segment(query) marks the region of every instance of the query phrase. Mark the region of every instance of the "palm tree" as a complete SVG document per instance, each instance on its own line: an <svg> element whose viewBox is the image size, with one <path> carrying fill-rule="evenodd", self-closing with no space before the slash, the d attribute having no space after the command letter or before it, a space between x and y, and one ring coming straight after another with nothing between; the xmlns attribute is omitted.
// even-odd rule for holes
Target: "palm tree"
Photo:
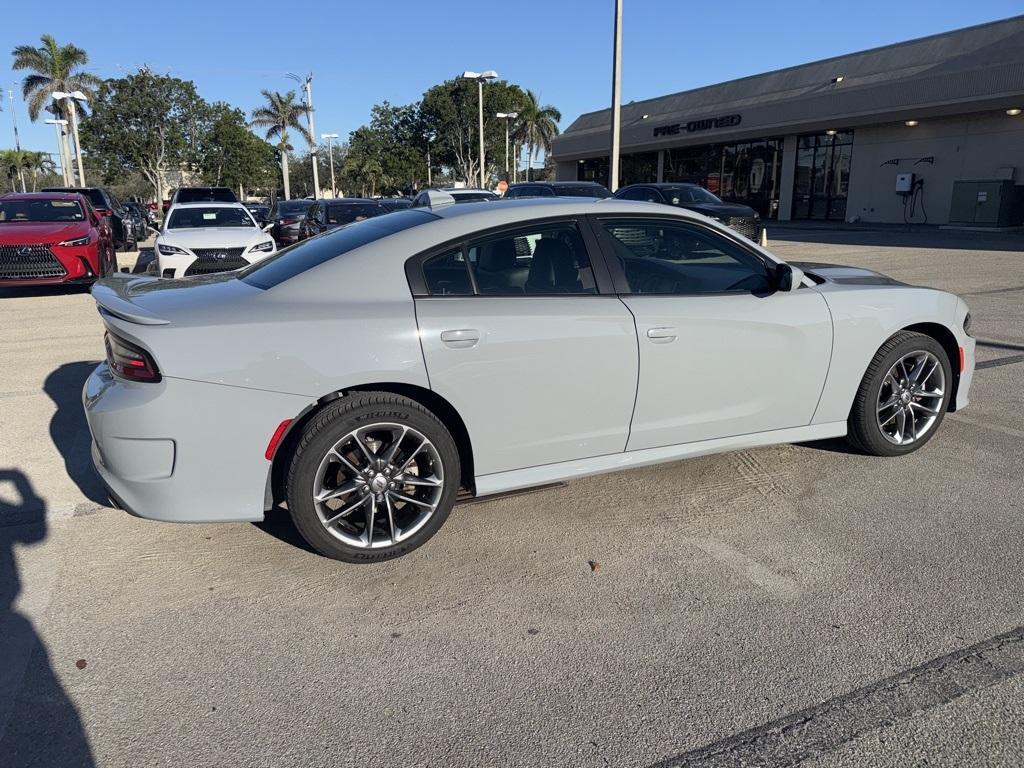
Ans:
<svg viewBox="0 0 1024 768"><path fill-rule="evenodd" d="M252 127L266 128L265 135L267 140L279 139L279 148L281 153L285 200L290 198L290 181L288 165L288 151L290 147L287 134L289 127L304 133L300 120L305 113L303 106L295 102L295 91L289 91L285 94L264 89L260 92L266 100L266 105L253 110L251 120Z"/></svg>
<svg viewBox="0 0 1024 768"><path fill-rule="evenodd" d="M52 158L48 153L39 151L26 151L24 154L23 165L24 169L30 172L32 177L32 191L36 193L38 186L38 179L39 175L56 174L56 165Z"/></svg>
<svg viewBox="0 0 1024 768"><path fill-rule="evenodd" d="M546 153L550 152L551 140L560 133L556 122L561 121L561 114L558 109L550 105L541 106L535 93L531 90L527 90L525 100L518 110L518 123L515 133L515 141L528 144L528 181L532 173L532 164L536 149L542 148Z"/></svg>
<svg viewBox="0 0 1024 768"><path fill-rule="evenodd" d="M66 92L81 91L91 100L101 83L101 79L81 69L88 61L87 53L73 44L59 45L51 35L45 34L40 38L42 46L19 45L12 50L13 60L12 69L30 71L22 81L22 93L27 103L30 120L36 121L41 111L50 101L54 92ZM64 119L69 119L69 115L64 113L66 108L63 104L58 107Z"/></svg>

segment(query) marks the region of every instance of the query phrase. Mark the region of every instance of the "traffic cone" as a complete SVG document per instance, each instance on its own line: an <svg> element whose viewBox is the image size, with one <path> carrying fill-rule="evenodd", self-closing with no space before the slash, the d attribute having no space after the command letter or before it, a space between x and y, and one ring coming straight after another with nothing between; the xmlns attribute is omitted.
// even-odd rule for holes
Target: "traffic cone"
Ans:
<svg viewBox="0 0 1024 768"><path fill-rule="evenodd" d="M759 245L763 248L768 248L768 241L766 228L763 228L760 237Z"/></svg>

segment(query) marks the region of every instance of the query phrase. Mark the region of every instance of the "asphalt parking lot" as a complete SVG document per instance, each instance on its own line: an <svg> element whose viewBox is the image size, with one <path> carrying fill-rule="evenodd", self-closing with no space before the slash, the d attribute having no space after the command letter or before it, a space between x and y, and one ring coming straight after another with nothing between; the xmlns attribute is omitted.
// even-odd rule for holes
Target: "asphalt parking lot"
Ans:
<svg viewBox="0 0 1024 768"><path fill-rule="evenodd" d="M903 459L877 459L851 453L841 441L759 449L576 481L548 491L459 506L434 540L408 557L373 567L327 561L301 547L288 522L277 518L260 525L178 526L141 521L108 508L88 461L88 435L79 399L82 382L103 354L101 323L86 292L0 292L0 764L7 766L316 766L481 765L526 766L783 766L1020 765L1024 760L1024 281L1024 236L934 232L793 230L770 232L771 246L782 258L869 266L906 281L959 292L971 305L980 362L968 410L949 416L929 446Z"/></svg>

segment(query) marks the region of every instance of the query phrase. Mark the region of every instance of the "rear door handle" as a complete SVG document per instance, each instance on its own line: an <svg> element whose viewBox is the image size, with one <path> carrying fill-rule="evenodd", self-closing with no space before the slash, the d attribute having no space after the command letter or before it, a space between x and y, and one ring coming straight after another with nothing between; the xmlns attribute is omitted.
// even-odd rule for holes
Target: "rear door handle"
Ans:
<svg viewBox="0 0 1024 768"><path fill-rule="evenodd" d="M478 330L474 329L454 329L441 332L441 341L450 348L457 349L461 349L474 347L480 341L480 334Z"/></svg>
<svg viewBox="0 0 1024 768"><path fill-rule="evenodd" d="M647 330L646 335L653 343L669 343L675 340L677 335L676 329L672 327L655 327Z"/></svg>

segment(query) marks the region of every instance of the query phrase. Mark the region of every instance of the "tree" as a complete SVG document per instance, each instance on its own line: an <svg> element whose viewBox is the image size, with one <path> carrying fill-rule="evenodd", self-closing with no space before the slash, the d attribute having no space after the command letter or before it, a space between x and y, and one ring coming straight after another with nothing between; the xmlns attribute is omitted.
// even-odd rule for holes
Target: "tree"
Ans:
<svg viewBox="0 0 1024 768"><path fill-rule="evenodd" d="M305 130L301 124L300 119L305 113L303 106L295 102L295 91L289 91L285 94L264 89L260 92L267 102L265 106L258 107L252 111L251 120L252 127L266 128L265 136L268 141L279 139L278 145L281 156L285 198L290 199L290 183L288 165L288 129L292 128L304 134Z"/></svg>
<svg viewBox="0 0 1024 768"><path fill-rule="evenodd" d="M141 173L151 185L158 200L164 197L164 174L168 171L194 170L197 166L204 136L208 130L210 107L199 97L192 82L154 73L145 68L124 78L104 81L92 103L92 112L82 124L81 137L91 161L101 169L105 180L110 183L136 172Z"/></svg>
<svg viewBox="0 0 1024 768"><path fill-rule="evenodd" d="M354 180L360 185L362 197L367 197L367 184L369 184L369 196L372 197L376 195L378 185L384 187L392 182L385 172L381 164L376 158L364 155L358 155L348 154L341 170L344 175Z"/></svg>
<svg viewBox="0 0 1024 768"><path fill-rule="evenodd" d="M22 93L27 103L30 120L36 121L41 111L50 101L54 92L65 92L82 91L91 100L102 81L97 77L80 69L89 61L87 53L73 44L61 45L48 33L40 38L42 46L19 45L12 50L13 61L12 69L31 71L22 81ZM63 119L69 119L65 105L60 105Z"/></svg>
<svg viewBox="0 0 1024 768"><path fill-rule="evenodd" d="M276 185L276 175L274 147L255 135L248 129L243 111L221 102L210 105L211 118L209 128L201 138L201 151L199 161L199 170L205 183L215 186L227 186L233 189L273 189Z"/></svg>
<svg viewBox="0 0 1024 768"><path fill-rule="evenodd" d="M525 99L518 111L517 126L515 133L516 140L528 146L528 180L532 171L534 154L537 148L542 148L547 156L551 148L551 140L560 133L556 122L561 121L561 114L558 109L550 105L540 105L535 93L531 90L526 90Z"/></svg>

